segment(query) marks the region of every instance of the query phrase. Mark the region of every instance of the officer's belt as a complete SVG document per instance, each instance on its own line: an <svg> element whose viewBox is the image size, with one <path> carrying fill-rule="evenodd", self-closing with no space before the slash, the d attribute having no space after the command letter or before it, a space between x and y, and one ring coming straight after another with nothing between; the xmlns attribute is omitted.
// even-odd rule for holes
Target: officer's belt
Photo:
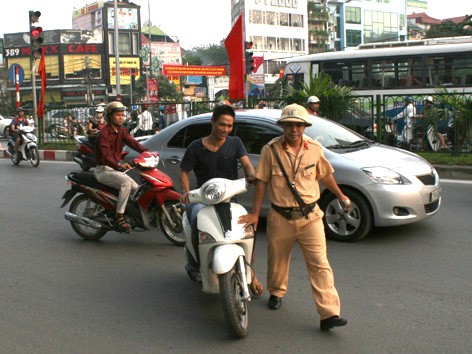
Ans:
<svg viewBox="0 0 472 354"><path fill-rule="evenodd" d="M297 220L303 217L304 216L308 217L308 214L312 212L316 206L317 202L314 202L310 204L306 204L306 215L304 215L303 208L297 207L281 207L271 203L271 207L281 215L287 219L290 220Z"/></svg>

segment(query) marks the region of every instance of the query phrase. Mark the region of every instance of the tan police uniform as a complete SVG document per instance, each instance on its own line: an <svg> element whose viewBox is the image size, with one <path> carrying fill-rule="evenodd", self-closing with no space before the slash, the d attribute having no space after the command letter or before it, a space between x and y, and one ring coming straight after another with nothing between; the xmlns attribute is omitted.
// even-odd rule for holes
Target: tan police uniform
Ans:
<svg viewBox="0 0 472 354"><path fill-rule="evenodd" d="M317 204L313 211L308 215L308 219L302 216L294 220L289 220L271 207L268 215L267 228L268 250L268 288L271 295L282 297L287 293L290 257L294 243L298 242L301 248L306 262L314 300L316 304L318 312L323 319L340 314L340 300L334 284L334 276L327 258L326 241L322 219L323 213ZM277 207L287 208L298 207L298 203L287 185L286 180L269 145L274 145L286 172L301 198L308 204L318 201L320 194L319 179L335 172L324 155L322 147L319 143L309 138L304 137L302 145L297 157L285 142L285 138L281 136L272 140L262 150L261 157L256 174L257 178L267 183L271 203ZM293 217L297 218L300 214L292 213Z"/></svg>

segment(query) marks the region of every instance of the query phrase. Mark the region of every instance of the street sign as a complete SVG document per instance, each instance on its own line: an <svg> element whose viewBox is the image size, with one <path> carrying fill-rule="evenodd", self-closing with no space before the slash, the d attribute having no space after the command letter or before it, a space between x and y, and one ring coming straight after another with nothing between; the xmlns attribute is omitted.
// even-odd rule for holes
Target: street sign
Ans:
<svg viewBox="0 0 472 354"><path fill-rule="evenodd" d="M24 71L22 67L18 64L12 64L9 68L8 73L10 81L14 84L16 84L15 73L15 67L18 67L18 73L19 75L18 82L19 80L18 84L22 85L24 78Z"/></svg>

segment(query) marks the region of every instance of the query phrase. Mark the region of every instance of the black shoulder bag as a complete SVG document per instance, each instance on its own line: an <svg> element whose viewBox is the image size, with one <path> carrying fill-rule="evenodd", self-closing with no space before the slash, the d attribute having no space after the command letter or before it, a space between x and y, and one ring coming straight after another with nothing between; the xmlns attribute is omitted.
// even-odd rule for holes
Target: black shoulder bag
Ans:
<svg viewBox="0 0 472 354"><path fill-rule="evenodd" d="M300 196L296 191L289 179L289 178L282 164L279 156L274 146L271 144L270 146L278 163L281 170L286 180L288 186L290 190L294 196L300 207L300 210L303 216L308 219L309 214L312 212L316 205L316 203L310 204L311 205L306 204Z"/></svg>

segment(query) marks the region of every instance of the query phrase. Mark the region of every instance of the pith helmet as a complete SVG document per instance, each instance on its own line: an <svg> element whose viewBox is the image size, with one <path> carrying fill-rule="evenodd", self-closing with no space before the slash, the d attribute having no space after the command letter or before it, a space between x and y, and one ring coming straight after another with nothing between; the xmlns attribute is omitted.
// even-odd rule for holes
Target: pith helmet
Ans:
<svg viewBox="0 0 472 354"><path fill-rule="evenodd" d="M96 112L98 113L102 112L103 114L104 110L104 107L103 106L99 106L96 108Z"/></svg>
<svg viewBox="0 0 472 354"><path fill-rule="evenodd" d="M307 103L317 103L321 102L319 98L316 96L310 96L309 98L308 96Z"/></svg>
<svg viewBox="0 0 472 354"><path fill-rule="evenodd" d="M306 127L307 126L311 126L312 124L309 116L307 110L303 106L296 104L292 104L287 106L282 110L281 117L277 120L277 124L281 125L286 122L304 123Z"/></svg>
<svg viewBox="0 0 472 354"><path fill-rule="evenodd" d="M128 108L121 103L122 102L116 101L112 101L114 102L110 102L106 107L105 110L107 114L111 114L118 111L126 111L127 109Z"/></svg>
<svg viewBox="0 0 472 354"><path fill-rule="evenodd" d="M426 96L424 99L424 101L432 103L434 102L434 100L432 96Z"/></svg>

